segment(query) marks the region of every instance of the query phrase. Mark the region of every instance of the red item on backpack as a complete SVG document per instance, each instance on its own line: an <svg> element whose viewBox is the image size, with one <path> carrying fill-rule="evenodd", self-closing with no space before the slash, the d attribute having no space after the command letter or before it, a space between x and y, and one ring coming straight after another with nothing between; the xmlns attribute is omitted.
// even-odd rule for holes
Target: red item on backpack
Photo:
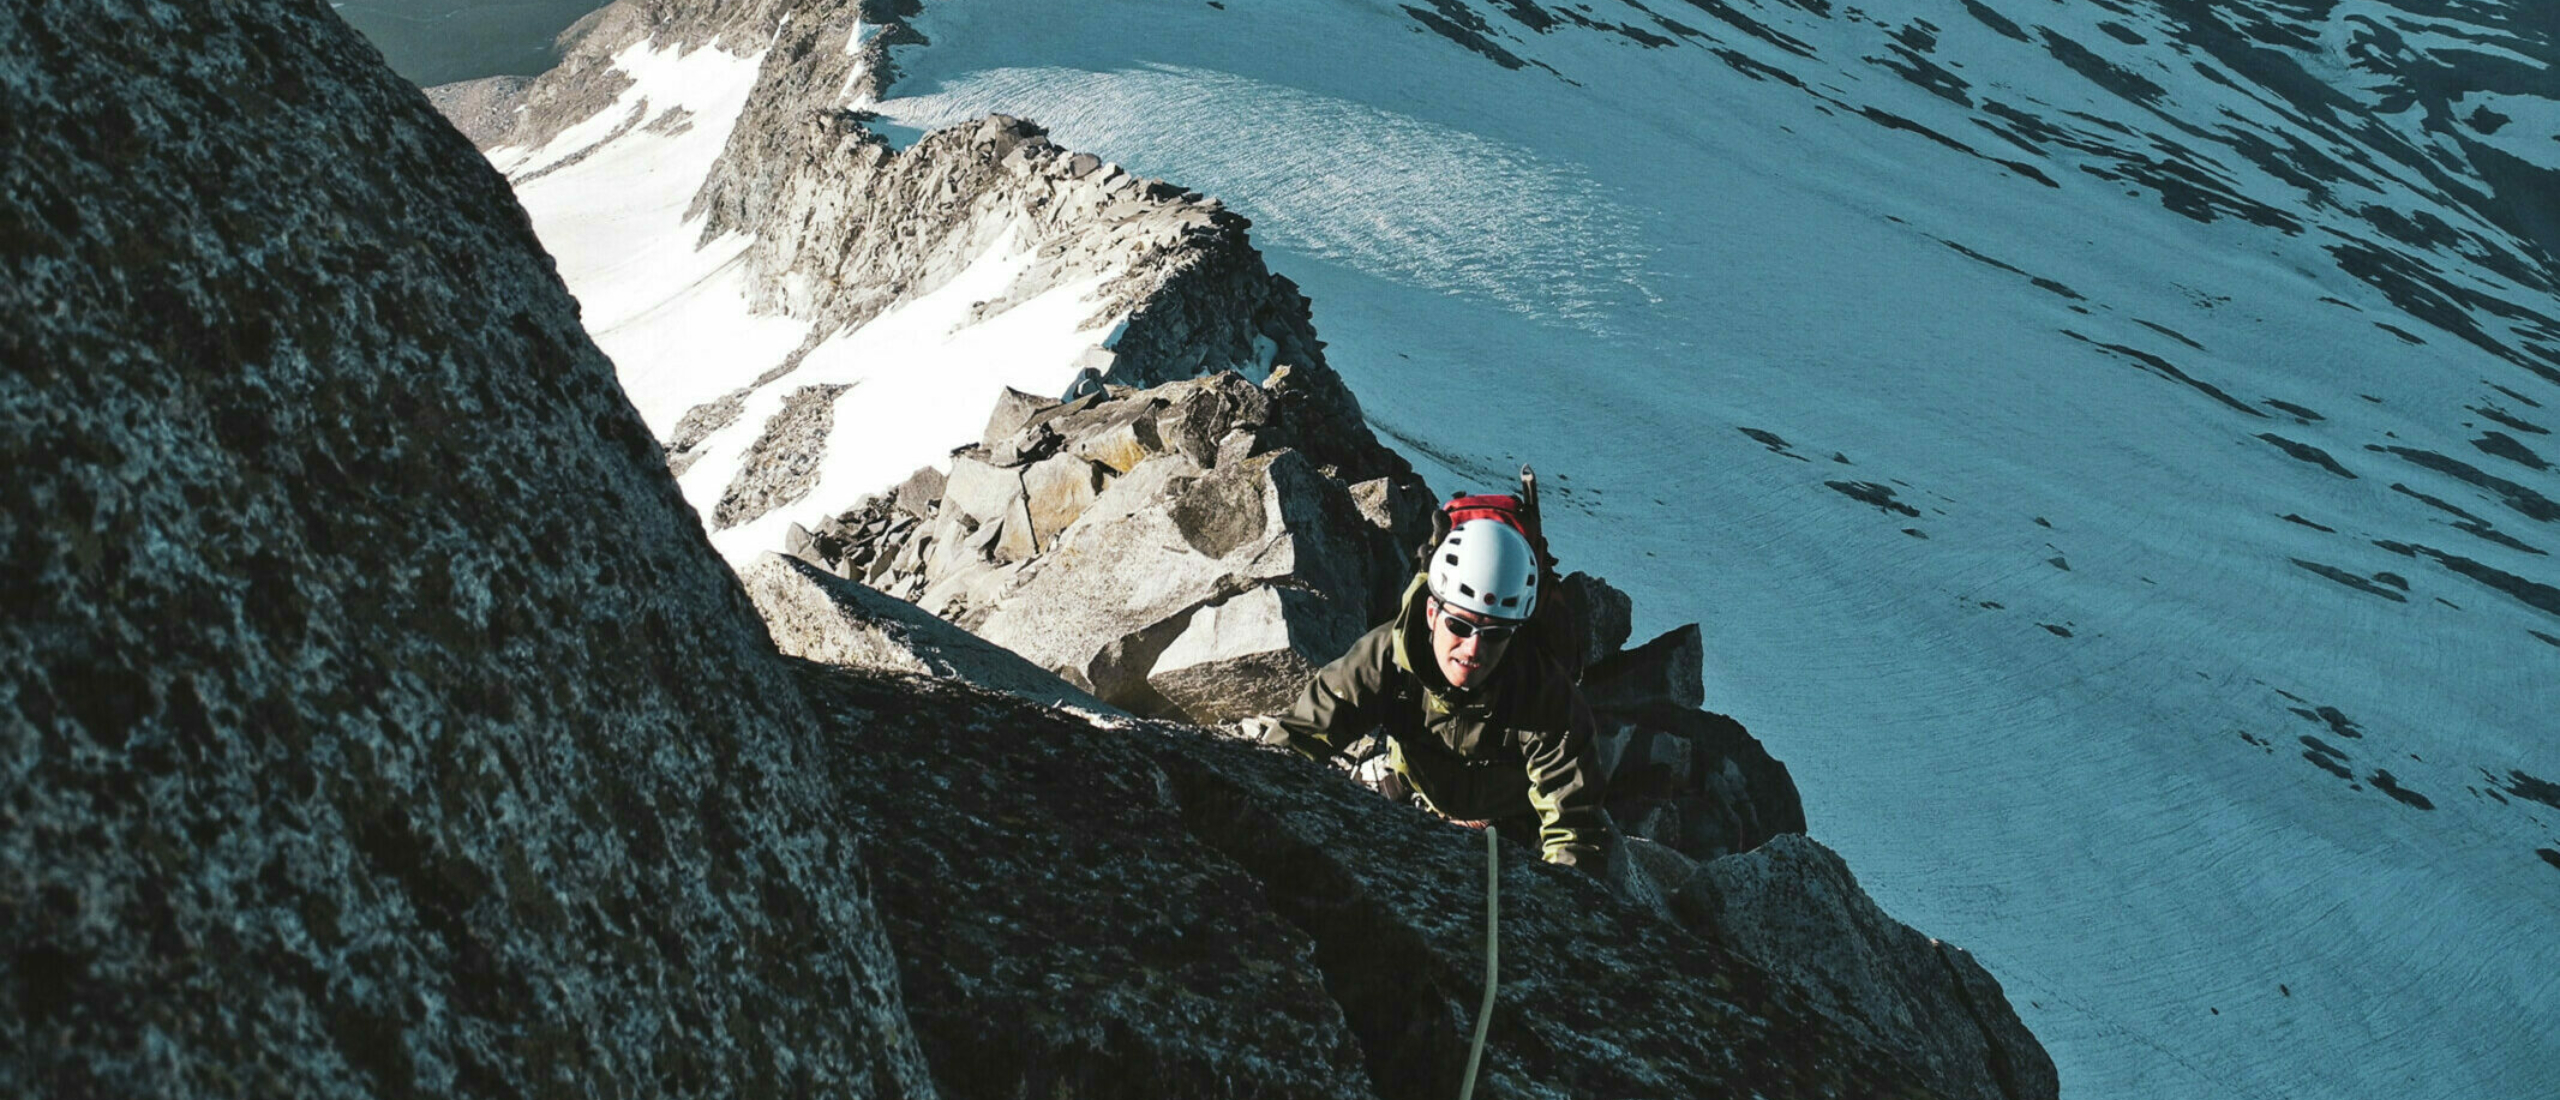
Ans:
<svg viewBox="0 0 2560 1100"><path fill-rule="evenodd" d="M1537 531L1526 515L1520 499L1510 494L1488 494L1455 497L1442 505L1450 527L1481 519L1493 519L1512 527L1536 545L1542 544Z"/></svg>

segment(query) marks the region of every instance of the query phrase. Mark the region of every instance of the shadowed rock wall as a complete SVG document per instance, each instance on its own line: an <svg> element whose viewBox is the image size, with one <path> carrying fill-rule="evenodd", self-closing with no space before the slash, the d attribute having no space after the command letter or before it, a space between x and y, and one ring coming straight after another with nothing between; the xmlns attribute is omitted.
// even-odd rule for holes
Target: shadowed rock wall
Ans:
<svg viewBox="0 0 2560 1100"><path fill-rule="evenodd" d="M931 1094L847 827L816 779L810 712L687 509L501 178L319 0L0 3L0 420L0 649L0 987L0 1094L18 1096Z"/></svg>
<svg viewBox="0 0 2560 1100"><path fill-rule="evenodd" d="M883 677L803 662L802 683L844 746L832 759L877 846L878 894L921 1036L947 1095L961 1098L1351 1097L1440 1100L1457 1095L1483 979L1485 856L1483 835L1384 800L1292 754L1161 722L1127 720L1105 727L954 681ZM1926 1097L1908 1065L1817 1015L1811 999L1719 946L1609 900L1598 882L1513 845L1501 857L1501 976L1478 1097Z"/></svg>

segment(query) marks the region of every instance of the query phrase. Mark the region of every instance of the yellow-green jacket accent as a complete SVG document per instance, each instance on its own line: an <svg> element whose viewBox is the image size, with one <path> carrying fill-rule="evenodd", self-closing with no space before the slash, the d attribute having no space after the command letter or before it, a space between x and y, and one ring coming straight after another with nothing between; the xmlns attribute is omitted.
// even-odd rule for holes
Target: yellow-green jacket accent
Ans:
<svg viewBox="0 0 2560 1100"><path fill-rule="evenodd" d="M1516 636L1483 690L1463 693L1450 688L1431 655L1422 577L1414 578L1394 619L1367 632L1348 652L1316 673L1277 724L1291 748L1321 760L1373 730L1384 733L1394 748L1393 766L1434 811L1459 820L1497 820L1535 812L1545 859L1598 873L1608 832L1602 812L1602 778L1591 751L1595 723L1584 700L1561 667L1536 646L1528 631Z"/></svg>

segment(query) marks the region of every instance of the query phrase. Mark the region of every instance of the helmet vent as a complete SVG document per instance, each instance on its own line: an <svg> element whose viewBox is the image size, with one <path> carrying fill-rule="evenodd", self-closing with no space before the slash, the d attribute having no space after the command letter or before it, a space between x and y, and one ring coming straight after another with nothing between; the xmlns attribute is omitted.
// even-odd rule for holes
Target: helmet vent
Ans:
<svg viewBox="0 0 2560 1100"><path fill-rule="evenodd" d="M1477 597L1478 593L1471 587L1461 582L1458 587L1462 595L1471 598Z"/></svg>
<svg viewBox="0 0 2560 1100"><path fill-rule="evenodd" d="M1503 600L1503 606L1508 607L1516 607L1519 602L1519 597L1508 597Z"/></svg>
<svg viewBox="0 0 2560 1100"><path fill-rule="evenodd" d="M1451 566L1457 566L1459 561L1455 554L1444 554L1444 561Z"/></svg>

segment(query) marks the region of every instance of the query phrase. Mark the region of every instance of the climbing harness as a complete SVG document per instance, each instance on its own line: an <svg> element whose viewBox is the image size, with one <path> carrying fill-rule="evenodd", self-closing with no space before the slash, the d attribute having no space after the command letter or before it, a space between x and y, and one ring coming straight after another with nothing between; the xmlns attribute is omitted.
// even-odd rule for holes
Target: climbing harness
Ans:
<svg viewBox="0 0 2560 1100"><path fill-rule="evenodd" d="M1471 1100L1494 1006L1498 965L1498 899L1499 885L1498 856L1499 842L1496 830L1487 822L1482 830L1487 841L1487 918L1484 993L1477 1019L1460 1100Z"/></svg>

